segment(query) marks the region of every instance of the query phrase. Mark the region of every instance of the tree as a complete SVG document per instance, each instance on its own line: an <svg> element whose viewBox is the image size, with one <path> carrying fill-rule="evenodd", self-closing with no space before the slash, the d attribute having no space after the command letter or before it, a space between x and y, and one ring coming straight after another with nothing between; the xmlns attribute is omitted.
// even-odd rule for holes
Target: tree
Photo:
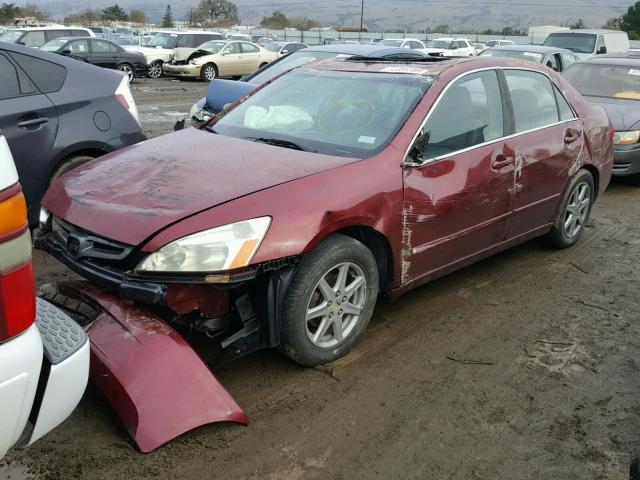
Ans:
<svg viewBox="0 0 640 480"><path fill-rule="evenodd" d="M101 12L94 10L88 9L78 13L70 14L66 15L63 21L65 25L73 24L90 25L96 22L101 19Z"/></svg>
<svg viewBox="0 0 640 480"><path fill-rule="evenodd" d="M239 21L237 6L229 0L201 0L198 8L201 20L214 26L221 23L238 23Z"/></svg>
<svg viewBox="0 0 640 480"><path fill-rule="evenodd" d="M129 21L135 23L140 24L144 24L148 21L146 15L143 10L137 9L132 9L129 13Z"/></svg>
<svg viewBox="0 0 640 480"><path fill-rule="evenodd" d="M640 30L640 0L633 5L629 7L626 14L621 17L620 25L620 29L628 33L630 39L638 38L637 37Z"/></svg>
<svg viewBox="0 0 640 480"><path fill-rule="evenodd" d="M318 21L305 17L300 18L293 18L290 22L290 26L297 29L301 31L305 31L310 30L313 28L320 27L320 23Z"/></svg>
<svg viewBox="0 0 640 480"><path fill-rule="evenodd" d="M161 26L164 28L172 28L174 27L174 23L172 11L170 5L167 5L166 8L165 13L163 17Z"/></svg>
<svg viewBox="0 0 640 480"><path fill-rule="evenodd" d="M449 32L449 25L445 24L435 27L434 32L445 34Z"/></svg>
<svg viewBox="0 0 640 480"><path fill-rule="evenodd" d="M573 29L583 29L586 27L585 23L582 18L579 18L577 22L575 23L570 25L570 28Z"/></svg>
<svg viewBox="0 0 640 480"><path fill-rule="evenodd" d="M12 3L3 3L0 7L0 24L13 24L13 19L20 16L20 8Z"/></svg>
<svg viewBox="0 0 640 480"><path fill-rule="evenodd" d="M290 21L283 12L279 11L274 11L270 17L264 17L260 23L260 27L261 26L272 29L282 30L290 26Z"/></svg>
<svg viewBox="0 0 640 480"><path fill-rule="evenodd" d="M24 6L20 7L20 16L23 17L35 18L39 20L48 20L48 14L40 9L38 6L32 3L26 3Z"/></svg>
<svg viewBox="0 0 640 480"><path fill-rule="evenodd" d="M125 21L128 19L128 15L119 5L115 4L114 5L106 8L102 10L101 16L102 20L111 21Z"/></svg>

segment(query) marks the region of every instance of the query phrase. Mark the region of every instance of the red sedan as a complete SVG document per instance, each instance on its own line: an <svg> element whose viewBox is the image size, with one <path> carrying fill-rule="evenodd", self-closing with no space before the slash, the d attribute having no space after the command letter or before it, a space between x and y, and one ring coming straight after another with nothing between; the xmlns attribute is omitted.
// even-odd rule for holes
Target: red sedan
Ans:
<svg viewBox="0 0 640 480"><path fill-rule="evenodd" d="M264 347L276 347L299 364L316 365L332 361L348 353L365 329L381 292L394 297L423 283L540 235L559 248L572 246L583 233L592 205L610 181L613 155L612 128L603 110L587 104L567 82L546 67L505 59L426 60L406 62L353 58L317 62L291 71L253 92L204 129L191 129L160 137L100 158L71 172L53 185L45 197L37 243L81 275L127 299L146 304L169 323L208 334L225 360Z"/></svg>

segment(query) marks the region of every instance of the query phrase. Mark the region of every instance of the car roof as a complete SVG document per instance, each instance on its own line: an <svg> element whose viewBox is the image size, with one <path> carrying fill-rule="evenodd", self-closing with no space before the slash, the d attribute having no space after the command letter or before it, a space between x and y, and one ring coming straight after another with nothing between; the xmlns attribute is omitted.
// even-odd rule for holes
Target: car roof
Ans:
<svg viewBox="0 0 640 480"><path fill-rule="evenodd" d="M537 45L519 45L515 44L513 45L502 45L498 47L491 47L490 50L513 51L524 51L534 53L538 53L545 54L550 52L554 52L567 53L574 54L571 51L566 49L553 47Z"/></svg>
<svg viewBox="0 0 640 480"><path fill-rule="evenodd" d="M12 28L9 30L18 31L30 31L53 30L82 30L87 31L90 29L83 27L79 27L71 26L73 27L59 26L48 26L46 27L30 27Z"/></svg>
<svg viewBox="0 0 640 480"><path fill-rule="evenodd" d="M306 47L308 48L298 51L316 51L350 55L369 56L385 56L395 54L405 53L409 50L415 54L415 51L405 48L373 45L351 44L331 44L333 45L318 46Z"/></svg>
<svg viewBox="0 0 640 480"><path fill-rule="evenodd" d="M587 59L575 63L580 64L593 64L608 65L631 66L636 67L640 66L640 58L634 57L594 57L596 58Z"/></svg>

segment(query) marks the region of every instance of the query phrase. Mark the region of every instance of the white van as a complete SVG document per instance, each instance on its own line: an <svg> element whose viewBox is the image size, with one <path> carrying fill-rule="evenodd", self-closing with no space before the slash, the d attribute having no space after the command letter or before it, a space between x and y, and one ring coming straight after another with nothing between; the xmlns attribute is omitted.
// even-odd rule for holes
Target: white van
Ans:
<svg viewBox="0 0 640 480"><path fill-rule="evenodd" d="M627 55L630 49L630 43L626 32L611 30L603 30L578 29L568 31L551 33L542 45L547 46L568 49L575 53L581 59L586 59L591 58L597 55L610 55L614 56Z"/></svg>
<svg viewBox="0 0 640 480"><path fill-rule="evenodd" d="M37 48L54 39L61 37L95 37L94 32L87 28L75 27L32 27L16 29L11 29L0 36L0 41L24 45L30 47Z"/></svg>

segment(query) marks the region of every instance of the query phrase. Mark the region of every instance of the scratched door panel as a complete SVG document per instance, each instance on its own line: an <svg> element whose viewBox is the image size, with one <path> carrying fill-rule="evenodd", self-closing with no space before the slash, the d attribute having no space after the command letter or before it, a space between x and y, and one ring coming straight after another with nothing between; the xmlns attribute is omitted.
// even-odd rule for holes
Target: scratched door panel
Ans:
<svg viewBox="0 0 640 480"><path fill-rule="evenodd" d="M495 169L495 161L503 155L503 142L499 141L419 167L405 170L404 174L403 237L403 283L435 271L480 252L503 241L507 232L512 200L513 174L513 163Z"/></svg>

